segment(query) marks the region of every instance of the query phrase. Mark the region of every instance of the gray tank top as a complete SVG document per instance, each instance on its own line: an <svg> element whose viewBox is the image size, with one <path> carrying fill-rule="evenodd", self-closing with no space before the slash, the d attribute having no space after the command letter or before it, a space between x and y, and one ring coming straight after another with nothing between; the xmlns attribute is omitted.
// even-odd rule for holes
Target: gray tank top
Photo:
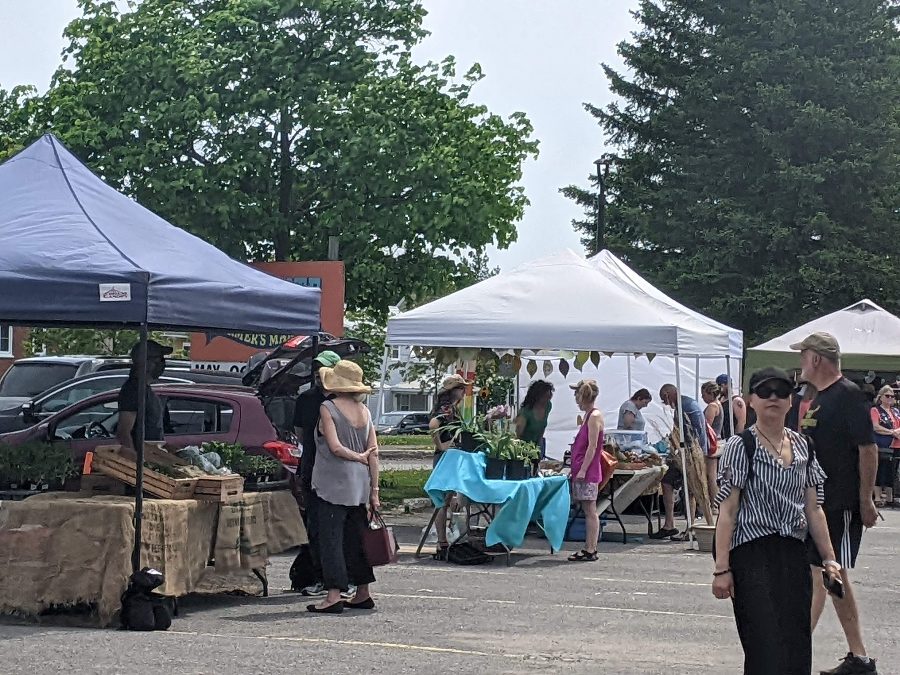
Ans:
<svg viewBox="0 0 900 675"><path fill-rule="evenodd" d="M370 479L368 467L361 463L340 458L331 451L325 438L317 429L316 434L316 458L312 478L312 486L319 498L332 504L351 506L366 504L370 496ZM344 446L354 452L362 454L365 450L371 426L370 416L365 426L360 428L354 427L331 400L322 403L330 413L335 425L338 438Z"/></svg>
<svg viewBox="0 0 900 675"><path fill-rule="evenodd" d="M721 439L722 437L724 417L724 407L720 404L718 413L713 419L711 426L715 432L717 437Z"/></svg>

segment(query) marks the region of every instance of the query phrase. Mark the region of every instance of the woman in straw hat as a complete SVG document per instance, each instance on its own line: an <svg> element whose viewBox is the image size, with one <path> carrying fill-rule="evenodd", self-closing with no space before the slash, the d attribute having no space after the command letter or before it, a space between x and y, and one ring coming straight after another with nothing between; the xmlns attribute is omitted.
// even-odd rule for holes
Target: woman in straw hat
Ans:
<svg viewBox="0 0 900 675"><path fill-rule="evenodd" d="M375 581L372 568L365 558L362 537L367 524L367 504L374 510L380 509L378 481L379 476L376 433L370 414L364 402L371 390L363 381L363 370L352 361L341 360L333 368L323 367L319 369L323 389L334 397L322 403L316 437L316 460L312 477L312 487L318 499L316 511L319 529L319 551L327 595L320 603L307 606L308 611L316 613L341 613L345 609L373 609L375 605L368 586ZM345 603L340 592L348 590L350 583L356 585L356 595Z"/></svg>
<svg viewBox="0 0 900 675"><path fill-rule="evenodd" d="M429 427L434 445L433 467L437 465L444 452L453 446L456 434L453 430L446 427L460 421L459 406L465 396L466 390L470 383L458 374L453 374L444 379L435 399L435 404L432 410ZM436 559L445 559L449 545L447 537L447 514L448 508L455 494L447 493L443 507L439 511L435 521L438 539Z"/></svg>

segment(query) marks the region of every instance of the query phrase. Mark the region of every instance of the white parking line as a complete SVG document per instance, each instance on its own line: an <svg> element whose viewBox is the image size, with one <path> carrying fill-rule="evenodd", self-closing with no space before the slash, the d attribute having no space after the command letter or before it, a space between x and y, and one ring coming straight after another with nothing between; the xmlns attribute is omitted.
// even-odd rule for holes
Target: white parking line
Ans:
<svg viewBox="0 0 900 675"><path fill-rule="evenodd" d="M642 614L672 616L684 616L720 619L730 619L731 616L723 615L691 613L676 611L670 611L634 608L600 606L572 604L553 603L547 606L556 608L635 613ZM397 594L380 593L377 597L425 600L430 600L491 604L517 605L517 601L507 600L499 600L480 598L476 599L461 597L461 596Z"/></svg>

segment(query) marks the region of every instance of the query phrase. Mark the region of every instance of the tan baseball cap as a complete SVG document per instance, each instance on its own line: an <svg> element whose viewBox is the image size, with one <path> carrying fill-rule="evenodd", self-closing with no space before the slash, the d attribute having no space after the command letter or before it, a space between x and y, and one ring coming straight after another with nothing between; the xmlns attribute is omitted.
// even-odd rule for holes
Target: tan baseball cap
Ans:
<svg viewBox="0 0 900 675"><path fill-rule="evenodd" d="M822 355L835 358L840 358L841 354L839 345L837 339L831 334L824 332L817 332L810 335L800 342L790 345L790 349L799 351L810 350Z"/></svg>

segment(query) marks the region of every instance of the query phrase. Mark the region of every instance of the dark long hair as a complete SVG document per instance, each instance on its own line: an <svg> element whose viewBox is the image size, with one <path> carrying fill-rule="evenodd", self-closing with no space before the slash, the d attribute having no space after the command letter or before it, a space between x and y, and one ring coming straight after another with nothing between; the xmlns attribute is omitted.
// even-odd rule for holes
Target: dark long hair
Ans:
<svg viewBox="0 0 900 675"><path fill-rule="evenodd" d="M434 417L440 414L448 408L453 407L453 389L441 392L437 396L435 400L434 406L431 412L431 417Z"/></svg>
<svg viewBox="0 0 900 675"><path fill-rule="evenodd" d="M549 392L551 394L554 390L554 386L549 382L541 380L537 380L531 384L521 405L522 408L527 409L533 409L539 399Z"/></svg>

